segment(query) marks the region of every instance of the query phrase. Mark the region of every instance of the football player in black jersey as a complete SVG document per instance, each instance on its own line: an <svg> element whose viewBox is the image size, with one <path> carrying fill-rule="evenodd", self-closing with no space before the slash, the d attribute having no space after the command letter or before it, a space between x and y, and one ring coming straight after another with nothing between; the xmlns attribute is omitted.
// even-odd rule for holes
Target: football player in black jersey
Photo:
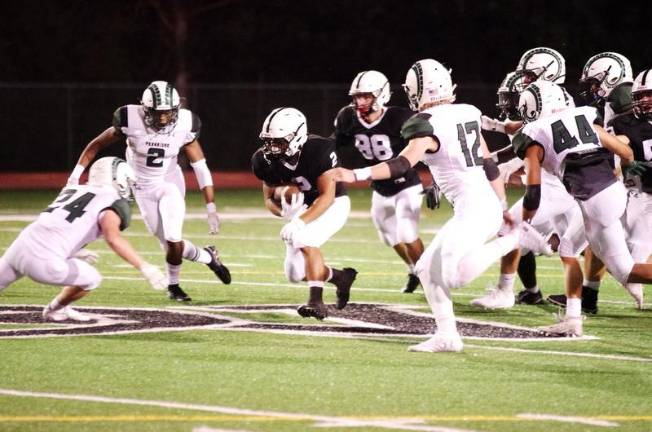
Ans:
<svg viewBox="0 0 652 432"><path fill-rule="evenodd" d="M339 111L335 120L334 138L339 152L345 147L356 147L367 167L395 157L402 151L406 144L400 135L401 127L414 113L407 108L386 105L390 98L390 85L385 75L378 71L371 70L358 73L351 85L349 93L353 102ZM393 179L371 181L371 186L373 190L371 208L372 219L382 241L393 248L407 265L409 270L407 282L402 291L406 293L415 292L420 282L414 271L414 266L425 249L419 236L418 227L423 189L418 173L411 167L403 176ZM439 192L433 187L427 190L429 207L438 207Z"/></svg>
<svg viewBox="0 0 652 432"><path fill-rule="evenodd" d="M352 268L336 269L325 265L320 249L323 244L344 226L350 212L350 201L343 184L334 181L334 168L338 166L334 143L329 139L315 135L308 135L306 117L296 108L275 108L264 121L260 135L263 144L252 156L253 173L263 182L262 189L266 207L274 214L288 220L280 234L286 245L285 270L286 277L292 282L307 281L310 293L307 304L300 306L297 311L302 317L313 317L321 320L328 316L328 310L322 299L324 283L329 282L336 286L337 308L343 309L349 300L350 290L358 272ZM279 204L275 198L275 188L296 184L302 193L299 198L288 202L282 196Z"/></svg>
<svg viewBox="0 0 652 432"><path fill-rule="evenodd" d="M625 135L629 140L629 144L633 151L635 163L629 165L625 171L625 184L629 190L625 227L628 233L628 243L632 256L636 262L646 262L652 252L652 171L652 107L652 69L647 69L640 73L635 79L632 90L633 112L626 115L615 118L613 122L614 132L619 135ZM643 308L643 288L641 284L629 284L627 288L629 292L639 294L637 301L637 308Z"/></svg>

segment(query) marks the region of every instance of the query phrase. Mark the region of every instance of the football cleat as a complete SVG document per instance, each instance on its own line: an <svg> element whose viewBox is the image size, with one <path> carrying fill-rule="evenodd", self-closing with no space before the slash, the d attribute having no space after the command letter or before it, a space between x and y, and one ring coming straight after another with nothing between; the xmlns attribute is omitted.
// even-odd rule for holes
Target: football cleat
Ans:
<svg viewBox="0 0 652 432"><path fill-rule="evenodd" d="M579 337L583 335L583 325L584 315L579 317L568 317L558 318L558 323L549 326L539 327L538 329L548 334L562 336L575 337Z"/></svg>
<svg viewBox="0 0 652 432"><path fill-rule="evenodd" d="M517 294L516 299L516 303L521 304L534 305L543 303L544 301L542 294L540 290L535 293L528 290L524 289ZM564 301L565 303L565 298Z"/></svg>
<svg viewBox="0 0 652 432"><path fill-rule="evenodd" d="M85 314L81 313L69 306L66 306L61 309L54 311L50 309L48 304L44 309L42 315L45 320L52 321L64 321L69 320L81 322L88 322L92 320L92 318Z"/></svg>
<svg viewBox="0 0 652 432"><path fill-rule="evenodd" d="M434 336L427 340L419 344L410 346L407 351L416 352L460 352L463 348L463 342L458 332L450 333L446 333L436 332Z"/></svg>
<svg viewBox="0 0 652 432"><path fill-rule="evenodd" d="M172 284L168 286L168 297L173 300L181 302L188 302L192 300L181 288L178 284Z"/></svg>
<svg viewBox="0 0 652 432"><path fill-rule="evenodd" d="M297 313L304 318L313 317L319 320L322 320L328 316L328 311L327 307L324 303L320 301L321 302L308 302L308 304L299 306Z"/></svg>
<svg viewBox="0 0 652 432"><path fill-rule="evenodd" d="M402 292L405 293L412 293L417 289L420 284L420 281L417 275L409 273L411 274L408 274L408 279L406 285L402 288Z"/></svg>
<svg viewBox="0 0 652 432"><path fill-rule="evenodd" d="M217 250L214 246L208 246L204 248L211 256L211 262L207 264L207 265L224 284L231 284L231 275L229 269L220 261Z"/></svg>
<svg viewBox="0 0 652 432"><path fill-rule="evenodd" d="M504 290L497 287L490 290L485 296L475 299L470 302L471 306L481 307L487 309L503 309L512 308L515 303L514 293L510 290Z"/></svg>
<svg viewBox="0 0 652 432"><path fill-rule="evenodd" d="M336 291L337 301L336 305L337 309L343 309L348 303L350 296L350 290L353 283L356 278L358 272L352 268L342 268L342 274L341 278L336 285Z"/></svg>
<svg viewBox="0 0 652 432"><path fill-rule="evenodd" d="M582 299L581 308L584 313L589 314L597 314L598 310L597 304L599 291L593 289L588 287L582 287ZM563 294L556 295L551 295L547 297L547 301L557 306L564 308L566 307L566 303L567 297Z"/></svg>

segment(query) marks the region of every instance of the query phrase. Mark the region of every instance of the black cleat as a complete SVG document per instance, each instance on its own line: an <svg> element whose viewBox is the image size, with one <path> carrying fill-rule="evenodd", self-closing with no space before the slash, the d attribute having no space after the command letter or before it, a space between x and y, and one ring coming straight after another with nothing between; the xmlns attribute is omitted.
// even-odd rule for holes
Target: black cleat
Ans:
<svg viewBox="0 0 652 432"><path fill-rule="evenodd" d="M211 262L207 264L207 265L224 284L231 284L231 277L230 272L226 266L219 260L218 253L214 246L208 246L204 248L211 256Z"/></svg>
<svg viewBox="0 0 652 432"><path fill-rule="evenodd" d="M299 306L297 310L297 313L304 318L313 317L319 320L322 320L328 316L328 312L327 307L323 302L309 302L308 304Z"/></svg>
<svg viewBox="0 0 652 432"><path fill-rule="evenodd" d="M181 302L187 302L191 301L191 298L182 290L178 284L172 284L168 286L168 297L173 300L175 300Z"/></svg>
<svg viewBox="0 0 652 432"><path fill-rule="evenodd" d="M347 305L350 297L350 290L353 283L356 278L358 272L352 268L342 268L342 274L341 278L336 285L336 293L337 299L336 308L341 310Z"/></svg>
<svg viewBox="0 0 652 432"><path fill-rule="evenodd" d="M531 292L526 289L524 289L517 294L516 299L516 303L520 304L533 305L540 304L544 302L543 297L540 290L535 293Z"/></svg>
<svg viewBox="0 0 652 432"><path fill-rule="evenodd" d="M405 287L402 290L403 293L412 293L417 289L420 284L420 280L419 279L416 275L412 274L408 274L408 280Z"/></svg>
<svg viewBox="0 0 652 432"><path fill-rule="evenodd" d="M598 291L588 287L583 286L582 291L582 301L581 308L584 313L589 314L597 314L598 310L597 302L598 298ZM551 303L564 308L566 307L566 296L562 294L557 295L551 295L546 298Z"/></svg>

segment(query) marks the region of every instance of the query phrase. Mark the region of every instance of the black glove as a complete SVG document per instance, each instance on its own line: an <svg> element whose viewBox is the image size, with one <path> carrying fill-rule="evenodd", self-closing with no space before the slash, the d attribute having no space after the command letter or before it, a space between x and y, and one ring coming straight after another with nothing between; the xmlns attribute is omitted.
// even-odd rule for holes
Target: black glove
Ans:
<svg viewBox="0 0 652 432"><path fill-rule="evenodd" d="M441 191L438 185L434 182L426 188L420 193L425 194L427 207L432 210L439 208L441 199Z"/></svg>
<svg viewBox="0 0 652 432"><path fill-rule="evenodd" d="M645 163L637 160L635 160L631 163L623 167L623 172L632 176L641 176L647 169L648 168Z"/></svg>

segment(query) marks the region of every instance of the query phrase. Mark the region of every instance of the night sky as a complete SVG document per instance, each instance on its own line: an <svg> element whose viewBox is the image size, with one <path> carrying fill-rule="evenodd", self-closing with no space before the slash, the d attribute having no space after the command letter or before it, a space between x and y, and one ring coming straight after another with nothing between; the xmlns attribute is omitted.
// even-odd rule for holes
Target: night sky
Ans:
<svg viewBox="0 0 652 432"><path fill-rule="evenodd" d="M441 1L339 0L306 1L266 0L168 0L89 0L43 1L25 0L3 4L3 23L0 30L0 81L61 82L147 82L156 77L174 81L184 71L188 83L277 82L349 82L359 70L376 69L384 72L392 83L400 83L411 64L418 59L432 57L453 68L453 79L458 82L500 82L505 73L514 68L523 50L542 45L558 49L567 60L567 81L575 83L583 65L590 56L603 51L617 51L629 57L635 71L652 66L652 2L578 1L482 1L460 0Z"/></svg>

